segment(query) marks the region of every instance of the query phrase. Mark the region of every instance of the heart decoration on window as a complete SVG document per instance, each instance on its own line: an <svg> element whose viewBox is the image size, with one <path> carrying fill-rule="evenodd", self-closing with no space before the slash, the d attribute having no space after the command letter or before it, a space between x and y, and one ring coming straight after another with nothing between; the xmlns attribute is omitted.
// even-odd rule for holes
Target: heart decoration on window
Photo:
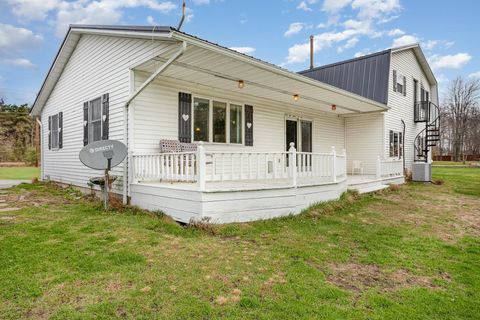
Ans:
<svg viewBox="0 0 480 320"><path fill-rule="evenodd" d="M84 127L86 127L88 123L87 121L84 121Z"/></svg>
<svg viewBox="0 0 480 320"><path fill-rule="evenodd" d="M248 129L250 129L252 127L252 123L251 122L247 122L247 124L246 124Z"/></svg>
<svg viewBox="0 0 480 320"><path fill-rule="evenodd" d="M102 116L103 121L106 121L107 116L105 115Z"/></svg>
<svg viewBox="0 0 480 320"><path fill-rule="evenodd" d="M182 114L182 117L185 122L188 121L189 117L189 115L187 114Z"/></svg>

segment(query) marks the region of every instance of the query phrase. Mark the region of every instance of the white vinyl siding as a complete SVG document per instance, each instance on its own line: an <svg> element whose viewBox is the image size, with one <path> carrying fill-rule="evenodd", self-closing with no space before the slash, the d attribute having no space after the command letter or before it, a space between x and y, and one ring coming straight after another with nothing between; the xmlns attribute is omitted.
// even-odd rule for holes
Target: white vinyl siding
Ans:
<svg viewBox="0 0 480 320"><path fill-rule="evenodd" d="M155 51L162 47L176 45L165 43L148 41L137 39L91 35L82 35L76 47L53 90L42 111L42 120L43 138L44 162L44 176L54 181L86 187L89 177L100 176L101 172L87 168L79 161L78 154L83 146L83 103L99 97L108 91L110 100L109 117L109 138L125 142L123 120L124 104L130 93L130 66L150 58ZM48 150L48 117L59 112L60 105L63 112L63 148L57 151ZM121 193L122 188L123 164L113 169L112 174L119 177L113 187L115 191Z"/></svg>
<svg viewBox="0 0 480 320"><path fill-rule="evenodd" d="M347 172L351 174L352 161L357 160L361 161L364 169L364 174L376 174L376 165L378 157L382 155L383 142L382 138L383 126L383 114L367 114L363 115L345 117L347 154Z"/></svg>
<svg viewBox="0 0 480 320"><path fill-rule="evenodd" d="M390 137L390 130L403 133L403 126L401 120L403 119L405 123L405 134L404 138L405 150L405 161L407 168L411 168L414 156L414 141L416 134L425 128L425 123L414 123L414 92L413 88L414 80L418 80L418 87L420 92L420 86L423 85L425 89L433 94L436 90L428 81L412 49L397 52L393 52L391 60L389 84L388 106L391 108L385 114L384 143L384 149L383 156L389 159L390 153L389 147ZM402 75L406 77L407 91L405 95L393 91L393 70L397 70L397 76ZM431 94L432 101L436 104L436 95Z"/></svg>
<svg viewBox="0 0 480 320"><path fill-rule="evenodd" d="M249 151L258 152L281 151L285 150L285 117L290 114L302 120L312 121L313 131L312 144L313 152L330 152L333 145L340 153L344 147L344 119L334 114L325 113L302 109L295 106L289 107L277 105L252 98L235 95L216 90L213 99L223 99L221 101L236 101L253 106L254 126L254 146L250 147L234 143L205 143L207 150L224 151ZM195 96L208 97L209 92L200 90L194 86L180 85L175 83L170 79L160 77L149 86L134 102L134 147L136 152L159 152L159 139L169 139L178 140L178 92L190 92ZM145 73L135 72L135 84L137 88L148 77Z"/></svg>

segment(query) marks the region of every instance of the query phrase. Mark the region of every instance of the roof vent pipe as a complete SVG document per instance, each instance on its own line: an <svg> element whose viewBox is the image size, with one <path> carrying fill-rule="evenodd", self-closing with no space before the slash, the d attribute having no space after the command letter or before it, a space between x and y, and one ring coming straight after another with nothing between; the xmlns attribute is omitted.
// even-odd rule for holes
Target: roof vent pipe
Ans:
<svg viewBox="0 0 480 320"><path fill-rule="evenodd" d="M184 0L182 6L182 15L181 19L177 28L177 29L179 32L181 28L185 18L186 5L185 0Z"/></svg>
<svg viewBox="0 0 480 320"><path fill-rule="evenodd" d="M310 37L310 69L313 69L314 67L314 37L312 34Z"/></svg>

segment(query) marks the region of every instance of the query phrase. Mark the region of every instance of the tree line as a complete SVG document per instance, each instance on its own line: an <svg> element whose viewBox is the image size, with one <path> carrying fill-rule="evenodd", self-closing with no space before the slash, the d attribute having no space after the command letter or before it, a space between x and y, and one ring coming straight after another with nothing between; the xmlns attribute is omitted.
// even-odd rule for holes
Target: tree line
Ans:
<svg viewBox="0 0 480 320"><path fill-rule="evenodd" d="M480 79L472 77L466 78L462 77L458 77L450 82L440 107L441 124L440 127L440 140L436 152L439 155L451 155L453 161L466 161L468 156L476 158L480 157Z"/></svg>
<svg viewBox="0 0 480 320"><path fill-rule="evenodd" d="M29 114L29 107L27 103L19 106L14 104L7 104L4 100L0 98L0 162L26 162L29 164L34 164L36 157L34 141L35 120Z"/></svg>

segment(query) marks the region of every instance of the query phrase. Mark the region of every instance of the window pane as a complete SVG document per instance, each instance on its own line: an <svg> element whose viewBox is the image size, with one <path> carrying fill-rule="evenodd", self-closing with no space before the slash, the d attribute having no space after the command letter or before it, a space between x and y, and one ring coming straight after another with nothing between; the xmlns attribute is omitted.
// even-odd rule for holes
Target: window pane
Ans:
<svg viewBox="0 0 480 320"><path fill-rule="evenodd" d="M98 121L94 123L93 124L93 132L94 138L93 136L93 141L97 141L101 140L102 136L101 129L101 123L102 122Z"/></svg>
<svg viewBox="0 0 480 320"><path fill-rule="evenodd" d="M194 141L209 141L209 125L208 127L209 119L209 100L196 98L194 100Z"/></svg>
<svg viewBox="0 0 480 320"><path fill-rule="evenodd" d="M242 106L238 105L235 105L231 104L230 107L230 143L242 143Z"/></svg>
<svg viewBox="0 0 480 320"><path fill-rule="evenodd" d="M218 102L214 101L213 104L213 142L218 142L225 143L226 141L226 103Z"/></svg>
<svg viewBox="0 0 480 320"><path fill-rule="evenodd" d="M301 121L301 145L302 143L301 150L303 152L312 152L312 123L309 121Z"/></svg>
<svg viewBox="0 0 480 320"><path fill-rule="evenodd" d="M58 148L58 114L51 117L51 147L54 148Z"/></svg>
<svg viewBox="0 0 480 320"><path fill-rule="evenodd" d="M394 156L394 152L393 149L394 148L393 141L393 131L390 130L389 133L389 156L392 157Z"/></svg>
<svg viewBox="0 0 480 320"><path fill-rule="evenodd" d="M394 155L395 157L398 156L398 134L396 131L394 134Z"/></svg>
<svg viewBox="0 0 480 320"><path fill-rule="evenodd" d="M96 120L101 119L101 99L99 98L94 100L91 103L91 119L92 121Z"/></svg>

